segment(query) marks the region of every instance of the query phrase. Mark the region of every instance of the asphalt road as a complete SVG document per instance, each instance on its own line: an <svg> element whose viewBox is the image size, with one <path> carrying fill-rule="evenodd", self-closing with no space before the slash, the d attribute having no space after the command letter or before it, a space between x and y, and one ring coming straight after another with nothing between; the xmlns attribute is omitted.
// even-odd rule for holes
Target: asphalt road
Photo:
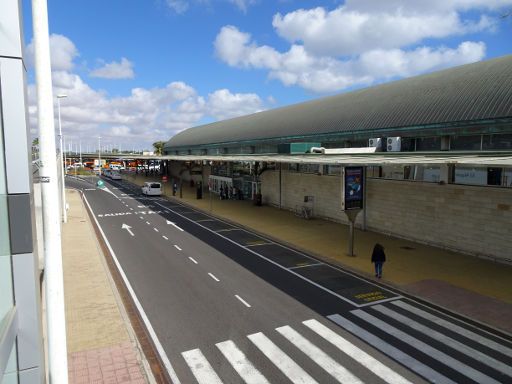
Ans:
<svg viewBox="0 0 512 384"><path fill-rule="evenodd" d="M126 182L105 180L107 188L98 190L91 182L70 179L66 184L83 190L94 214L148 319L170 365L170 375L182 383L288 383L329 383L333 382L400 383L413 382L512 383L512 344L507 337L428 306L344 271L183 205L157 197L140 196L140 188Z"/></svg>

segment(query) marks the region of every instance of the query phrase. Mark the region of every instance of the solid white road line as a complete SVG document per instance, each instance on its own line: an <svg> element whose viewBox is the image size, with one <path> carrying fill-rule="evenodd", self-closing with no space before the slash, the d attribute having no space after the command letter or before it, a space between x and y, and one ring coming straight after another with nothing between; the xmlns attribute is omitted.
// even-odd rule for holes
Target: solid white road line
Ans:
<svg viewBox="0 0 512 384"><path fill-rule="evenodd" d="M174 384L180 384L180 381L171 363L150 322L127 277L122 267L103 230L95 216L93 211L84 193L83 196L87 206L92 215L97 226L108 248L116 266L123 280L125 285L128 290L143 321L162 361L171 379Z"/></svg>
<svg viewBox="0 0 512 384"><path fill-rule="evenodd" d="M166 236L162 235L162 236L165 240L169 240L168 239Z"/></svg>
<svg viewBox="0 0 512 384"><path fill-rule="evenodd" d="M187 351L182 353L182 355L192 372L199 384L222 384L221 380L211 366L208 361L199 349Z"/></svg>
<svg viewBox="0 0 512 384"><path fill-rule="evenodd" d="M498 384L499 382L488 376L446 354L440 350L436 349L416 338L369 314L359 309L351 311L351 313L364 320L370 324L377 327L383 331L408 344L412 347L424 353L457 371L461 374L479 383Z"/></svg>
<svg viewBox="0 0 512 384"><path fill-rule="evenodd" d="M178 212L171 212L195 224L212 233L216 234L225 240L239 247L248 251L274 265L289 272L299 278L325 291L334 296L359 308L367 306L373 305L377 302L359 304L329 289L314 281L309 279L269 258L262 255L247 247L246 247L227 237L222 235L219 231L215 231L187 217L182 215ZM397 294L397 296L378 301L379 303L398 299L403 297ZM341 271L342 272L347 275L366 282L367 281L351 273ZM169 208L157 202L158 205L165 209L169 209ZM311 259L313 258L299 252L297 252ZM278 244L283 248L292 249L282 245ZM334 268L335 270L339 271L341 270ZM238 227L233 229L239 229Z"/></svg>
<svg viewBox="0 0 512 384"><path fill-rule="evenodd" d="M177 250L182 251L182 247L181 249L178 245L174 245L174 246Z"/></svg>
<svg viewBox="0 0 512 384"><path fill-rule="evenodd" d="M173 222L172 222L168 220L165 222L169 225L170 225L174 226L177 229L181 231L185 231L184 230Z"/></svg>
<svg viewBox="0 0 512 384"><path fill-rule="evenodd" d="M287 376L289 380L296 384L312 384L317 383L314 379L287 355L268 338L262 333L261 332L253 334L247 336L266 357L283 373Z"/></svg>
<svg viewBox="0 0 512 384"><path fill-rule="evenodd" d="M312 320L303 321L303 324L338 348L340 350L374 373L380 378L389 383L404 384L410 384L412 383L389 368L385 365L362 350L315 319L310 319Z"/></svg>
<svg viewBox="0 0 512 384"><path fill-rule="evenodd" d="M282 327L276 328L276 330L310 358L339 382L344 383L362 384L362 381L360 380L344 367L338 363L324 352L289 326L284 326Z"/></svg>
<svg viewBox="0 0 512 384"><path fill-rule="evenodd" d="M160 231L156 228L152 228L157 232L158 232Z"/></svg>
<svg viewBox="0 0 512 384"><path fill-rule="evenodd" d="M412 371L425 378L432 383L457 384L445 376L441 374L422 363L393 346L367 331L338 314L327 316L329 319L380 351L387 355ZM378 373L379 377L385 377L382 373Z"/></svg>
<svg viewBox="0 0 512 384"><path fill-rule="evenodd" d="M192 257L188 257L193 263L198 264L198 262L194 259Z"/></svg>
<svg viewBox="0 0 512 384"><path fill-rule="evenodd" d="M415 321L392 310L381 305L377 305L371 308L406 325L411 328L424 334L431 338L440 342L460 352L509 376L512 377L512 367L497 360L491 357L439 332Z"/></svg>
<svg viewBox="0 0 512 384"><path fill-rule="evenodd" d="M233 341L228 340L216 344L217 348L221 351L224 356L247 384L270 384L269 382L251 362L247 358L243 352L239 349L237 347Z"/></svg>
<svg viewBox="0 0 512 384"><path fill-rule="evenodd" d="M211 273L208 273L209 276L216 281L219 282L220 280L215 276Z"/></svg>
<svg viewBox="0 0 512 384"><path fill-rule="evenodd" d="M311 264L301 265L293 267L289 267L290 270L300 269L302 268L311 267L315 266L324 265L324 263L313 263L315 264Z"/></svg>
<svg viewBox="0 0 512 384"><path fill-rule="evenodd" d="M246 307L250 308L252 306L248 303L238 295L235 295L236 298L243 303Z"/></svg>
<svg viewBox="0 0 512 384"><path fill-rule="evenodd" d="M479 343L504 354L507 356L512 357L512 349L500 344L469 330L422 310L403 301L397 300L393 304L414 314L461 335L469 339Z"/></svg>

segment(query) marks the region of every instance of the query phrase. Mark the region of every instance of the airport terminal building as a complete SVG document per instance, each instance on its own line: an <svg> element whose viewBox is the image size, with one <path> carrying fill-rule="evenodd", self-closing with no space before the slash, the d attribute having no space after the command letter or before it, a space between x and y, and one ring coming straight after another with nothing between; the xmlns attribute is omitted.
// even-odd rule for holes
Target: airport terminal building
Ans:
<svg viewBox="0 0 512 384"><path fill-rule="evenodd" d="M168 174L175 180L202 182L205 187L208 183L214 192L234 188L243 192L246 199L261 195L262 203L294 211L306 205L315 217L342 222L349 222L341 207L342 195L342 173L345 166L362 166L365 173L364 210L357 216L357 227L504 262L512 262L512 130L512 55L511 55L293 105L187 129L171 138L164 147L164 154L169 161Z"/></svg>

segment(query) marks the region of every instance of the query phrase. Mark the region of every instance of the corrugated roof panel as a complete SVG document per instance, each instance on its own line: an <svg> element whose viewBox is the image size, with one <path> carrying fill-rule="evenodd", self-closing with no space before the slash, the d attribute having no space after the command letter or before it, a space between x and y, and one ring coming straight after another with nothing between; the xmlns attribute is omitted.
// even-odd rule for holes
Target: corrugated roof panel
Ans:
<svg viewBox="0 0 512 384"><path fill-rule="evenodd" d="M512 117L512 54L495 59L401 80L368 88L298 104L192 128L175 135L166 145L167 148L233 142L294 136L306 136L330 133L339 133L455 122Z"/></svg>

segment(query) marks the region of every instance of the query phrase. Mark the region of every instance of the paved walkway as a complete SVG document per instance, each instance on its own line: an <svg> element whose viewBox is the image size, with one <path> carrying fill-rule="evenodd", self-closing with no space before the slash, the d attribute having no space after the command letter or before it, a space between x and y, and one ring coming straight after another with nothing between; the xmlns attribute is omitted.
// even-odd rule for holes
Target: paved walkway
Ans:
<svg viewBox="0 0 512 384"><path fill-rule="evenodd" d="M66 318L68 354L69 382L77 384L88 383L125 383L140 384L150 382L144 368L142 354L138 349L138 344L130 327L129 321L110 274L87 213L78 192L73 190L67 190L66 196L69 205L68 222L64 224L62 233Z"/></svg>
<svg viewBox="0 0 512 384"><path fill-rule="evenodd" d="M306 220L297 217L291 212L268 206L258 207L247 201L221 200L216 196L210 200L207 192L201 200L196 200L195 189L187 186L183 188L183 197L170 197L239 224L335 264L347 268L374 279L373 266L370 261L371 252L376 241L384 245L388 260L385 264L382 282L394 286L428 301L505 331L512 334L512 286L511 282L512 266L499 263L368 231L355 230L355 257L346 256L347 248L348 226L320 219ZM140 185L145 181L159 179L155 177L149 177L126 175L127 179ZM165 183L165 195L171 195L171 183Z"/></svg>

